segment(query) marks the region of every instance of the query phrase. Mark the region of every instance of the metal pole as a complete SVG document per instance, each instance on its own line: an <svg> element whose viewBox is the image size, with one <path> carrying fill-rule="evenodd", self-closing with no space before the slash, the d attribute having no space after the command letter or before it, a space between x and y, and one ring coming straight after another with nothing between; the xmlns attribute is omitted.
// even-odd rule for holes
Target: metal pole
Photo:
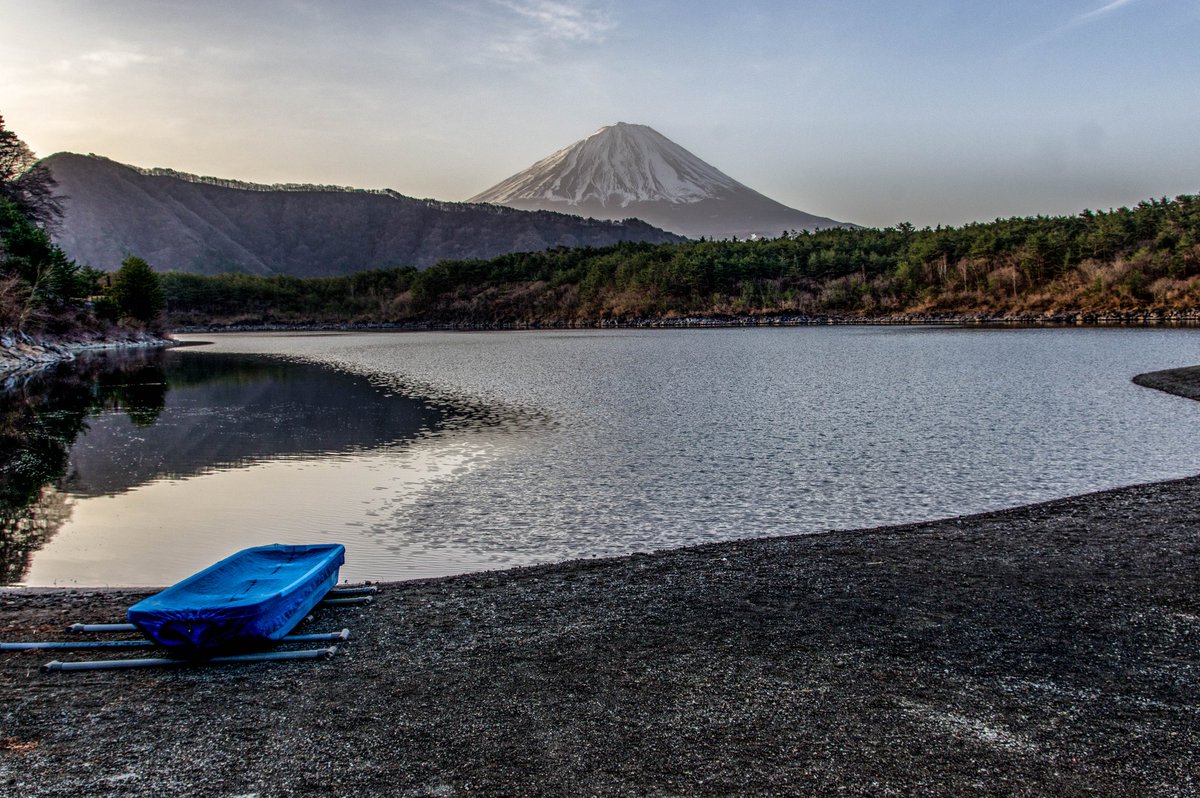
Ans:
<svg viewBox="0 0 1200 798"><path fill-rule="evenodd" d="M309 634L289 635L282 638L281 643L330 641L344 642L350 638L350 630L344 627L340 632L332 633L317 633Z"/></svg>
<svg viewBox="0 0 1200 798"><path fill-rule="evenodd" d="M337 650L336 645L327 648L296 651L279 651L191 660L183 659L157 658L102 660L75 662L52 661L42 666L42 670L47 672L105 670L163 667L197 666L204 665L252 663L274 661L323 659L334 656Z"/></svg>
<svg viewBox="0 0 1200 798"><path fill-rule="evenodd" d="M137 627L132 624L124 623L102 624L90 624L76 623L67 627L67 631L74 633L91 632L131 632L138 631Z"/></svg>
<svg viewBox="0 0 1200 798"><path fill-rule="evenodd" d="M118 641L77 641L55 642L10 642L0 643L0 651L14 651L51 649L58 650L72 650L114 648L152 648L155 644L148 640L122 640Z"/></svg>
<svg viewBox="0 0 1200 798"><path fill-rule="evenodd" d="M373 603L373 598L369 596L345 598L333 598L325 599L319 602L319 606L333 606L356 605L367 605Z"/></svg>
<svg viewBox="0 0 1200 798"><path fill-rule="evenodd" d="M336 587L330 590L326 595L327 597L339 597L354 596L373 595L379 592L379 587L373 586L353 587Z"/></svg>
<svg viewBox="0 0 1200 798"><path fill-rule="evenodd" d="M149 640L120 640L114 641L16 642L0 642L0 651L51 650L77 650L115 648L153 648L156 644ZM288 635L280 639L277 643L324 642L344 642L350 638L350 629L344 628L339 632Z"/></svg>
<svg viewBox="0 0 1200 798"><path fill-rule="evenodd" d="M336 588L326 593L328 597L319 602L319 606L360 605L365 605L373 603L372 594L378 593L378 588L374 586L340 589ZM73 633L99 633L136 632L140 631L135 625L126 623L107 623L95 624L75 623L67 627L67 631ZM312 620L312 616L308 615L301 623Z"/></svg>

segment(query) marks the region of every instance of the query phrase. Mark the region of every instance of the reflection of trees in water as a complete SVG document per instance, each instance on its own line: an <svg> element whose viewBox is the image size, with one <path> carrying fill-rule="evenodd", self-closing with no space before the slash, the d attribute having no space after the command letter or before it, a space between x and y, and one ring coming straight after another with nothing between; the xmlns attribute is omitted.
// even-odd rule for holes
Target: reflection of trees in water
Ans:
<svg viewBox="0 0 1200 798"><path fill-rule="evenodd" d="M418 436L436 428L454 411L447 405L435 409L416 398L384 392L367 379L316 365L255 356L144 351L93 355L25 378L0 390L0 584L18 582L27 571L34 552L43 547L68 518L73 496L96 496L122 492L163 476L184 477L221 467L302 454L356 452Z"/></svg>
<svg viewBox="0 0 1200 798"><path fill-rule="evenodd" d="M43 488L32 503L12 514L0 510L0 577L0 584L10 584L20 580L29 566L32 553L44 546L70 517L71 507L67 496L50 485Z"/></svg>
<svg viewBox="0 0 1200 798"><path fill-rule="evenodd" d="M165 373L160 363L134 363L123 369L101 372L97 377L96 390L99 409L124 412L136 426L143 427L154 425L165 406L165 399L168 388Z"/></svg>
<svg viewBox="0 0 1200 798"><path fill-rule="evenodd" d="M0 393L0 585L19 581L27 569L32 553L43 546L66 519L70 511L66 501L53 487L64 476L71 447L86 427L88 417L104 410L124 411L135 425L152 425L165 405L166 381L157 352L135 357L95 357L51 368L20 379L10 379L11 386Z"/></svg>

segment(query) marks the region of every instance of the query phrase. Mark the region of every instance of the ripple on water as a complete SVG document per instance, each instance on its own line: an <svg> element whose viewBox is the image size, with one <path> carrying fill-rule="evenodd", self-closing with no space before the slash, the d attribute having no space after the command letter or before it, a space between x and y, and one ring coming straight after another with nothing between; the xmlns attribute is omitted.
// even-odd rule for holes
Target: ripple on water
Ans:
<svg viewBox="0 0 1200 798"><path fill-rule="evenodd" d="M984 511L1109 487L1196 473L1200 437L1200 405L1131 385L1135 373L1200 362L1200 333L1188 330L956 330L913 328L799 328L795 329L591 332L358 334L310 336L220 335L215 346L190 348L179 357L266 352L338 377L355 398L343 415L418 399L429 414L412 434L329 453L305 452L287 459L257 459L144 485L120 495L75 498L71 517L34 561L29 583L68 580L113 584L169 581L225 547L276 540L344 540L350 549L349 578L396 579L677 546L716 540L861 527ZM216 438L244 433L244 407L213 404L205 431ZM78 551L119 551L145 564L128 572ZM259 419L264 427L286 429L296 411L277 403ZM138 545L180 552L169 562L139 554ZM131 516L150 528L132 532Z"/></svg>

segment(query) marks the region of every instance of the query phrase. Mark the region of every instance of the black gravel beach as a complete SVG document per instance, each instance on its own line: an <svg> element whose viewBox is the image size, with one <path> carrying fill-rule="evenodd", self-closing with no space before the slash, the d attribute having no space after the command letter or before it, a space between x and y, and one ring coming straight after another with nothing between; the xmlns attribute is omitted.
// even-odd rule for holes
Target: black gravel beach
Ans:
<svg viewBox="0 0 1200 798"><path fill-rule="evenodd" d="M70 674L40 673L47 652L0 654L0 795L429 796L490 795L1027 795L1186 796L1200 792L1200 477L1115 490L976 516L887 528L727 543L657 553L387 585L372 607L321 609L305 630L352 629L354 637L333 659L314 662ZM118 620L143 591L0 592L0 640L61 639L69 622Z"/></svg>

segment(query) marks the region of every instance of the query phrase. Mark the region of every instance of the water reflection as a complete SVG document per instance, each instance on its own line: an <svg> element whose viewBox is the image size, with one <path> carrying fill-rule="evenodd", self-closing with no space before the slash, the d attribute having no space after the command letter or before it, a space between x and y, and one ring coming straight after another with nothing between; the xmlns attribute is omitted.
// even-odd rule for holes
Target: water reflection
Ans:
<svg viewBox="0 0 1200 798"><path fill-rule="evenodd" d="M221 468L235 468L266 460L367 450L415 436L438 425L444 413L417 400L389 394L363 377L312 364L245 355L212 354L170 350L161 357L160 376L149 370L129 375L120 395L127 401L138 397L137 412L107 413L92 420L71 453L69 472L64 487L75 495L110 495L161 478L182 478ZM171 392L150 425L146 425L156 388Z"/></svg>
<svg viewBox="0 0 1200 798"><path fill-rule="evenodd" d="M130 424L142 426L153 423L163 406L165 393L160 369L140 358L112 361L91 357L78 362L7 380L0 396L0 584L18 580L28 566L30 556L52 536L70 511L63 497L55 488L69 471L69 452L77 437L86 431L88 419L100 413L124 411Z"/></svg>
<svg viewBox="0 0 1200 798"><path fill-rule="evenodd" d="M7 545L24 552L53 535L27 564L8 568L27 585L166 585L242 547L262 543L342 542L348 547L344 579L409 579L528 563L664 548L725 539L871 526L988 510L1119 485L1193 474L1200 442L1199 404L1134 386L1128 379L1136 373L1196 362L1198 339L1193 331L1033 330L985 332L921 329L797 329L461 334L456 333L227 335L212 344L101 372L75 403L86 409L40 420L51 453L18 473L42 475L9 492L35 500ZM8 428L35 429L27 414Z"/></svg>
<svg viewBox="0 0 1200 798"><path fill-rule="evenodd" d="M198 350L93 355L11 382L0 395L0 584L19 582L29 569L33 552L43 547L70 516L75 498L118 494L159 480L188 477L272 460L362 452L397 443L437 428L446 411L381 389L364 378L313 364L245 355L206 354Z"/></svg>

